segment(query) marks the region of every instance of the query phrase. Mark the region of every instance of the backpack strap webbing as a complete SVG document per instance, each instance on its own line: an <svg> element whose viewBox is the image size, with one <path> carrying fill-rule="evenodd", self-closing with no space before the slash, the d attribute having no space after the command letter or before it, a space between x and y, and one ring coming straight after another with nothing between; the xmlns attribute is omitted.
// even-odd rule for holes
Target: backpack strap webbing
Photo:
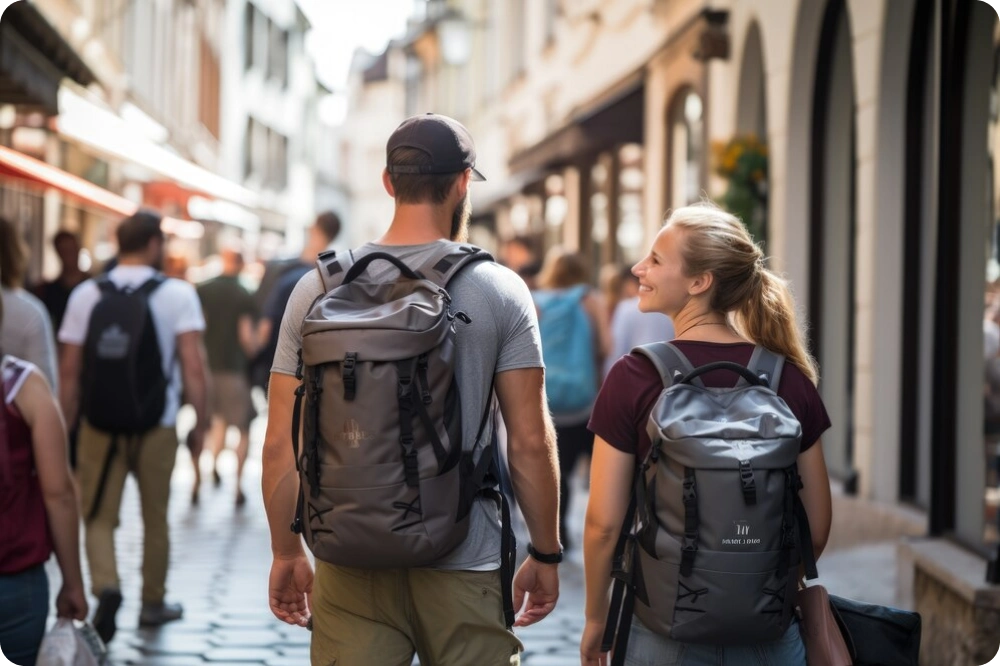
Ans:
<svg viewBox="0 0 1000 666"><path fill-rule="evenodd" d="M494 258L489 253L473 245L448 242L441 244L440 248L427 259L419 268L419 272L427 279L444 288L464 267L473 262L487 260L493 262Z"/></svg>
<svg viewBox="0 0 1000 666"><path fill-rule="evenodd" d="M775 353L757 344L754 349L747 366L754 374L764 379L772 390L777 391L786 357ZM744 386L749 383L741 377L738 386Z"/></svg>
<svg viewBox="0 0 1000 666"><path fill-rule="evenodd" d="M319 254L316 263L317 271L322 282L325 294L339 286L355 261L353 251L348 251L339 255L335 250L328 250Z"/></svg>
<svg viewBox="0 0 1000 666"><path fill-rule="evenodd" d="M659 373L663 382L664 388L668 388L674 384L678 376L685 376L694 371L694 367L684 354L675 346L668 342L657 342L634 347L632 352L639 353L649 358ZM692 383L701 387L705 387L699 378L694 378Z"/></svg>

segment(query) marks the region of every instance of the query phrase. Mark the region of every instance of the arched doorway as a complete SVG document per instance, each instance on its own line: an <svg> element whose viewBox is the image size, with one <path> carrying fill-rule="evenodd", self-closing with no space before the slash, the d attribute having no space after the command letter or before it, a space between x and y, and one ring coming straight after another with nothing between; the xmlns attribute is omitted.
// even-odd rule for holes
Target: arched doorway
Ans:
<svg viewBox="0 0 1000 666"><path fill-rule="evenodd" d="M740 73L738 102L736 106L736 131L739 138L758 142L766 148L768 138L767 123L766 80L761 35L758 23L754 20L748 29L743 50ZM753 194L748 212L744 214L744 220L756 240L766 245L768 233L768 196L769 192L768 171L765 167L760 181L753 181L752 188L743 188ZM726 196L726 200L734 194L731 184Z"/></svg>
<svg viewBox="0 0 1000 666"><path fill-rule="evenodd" d="M855 310L855 241L856 231L855 180L855 92L849 19L844 0L830 0L824 14L817 56L813 104L810 197L810 290L809 307L811 342L821 368L820 390L834 424L823 438L828 465L832 475L844 480L848 492L856 487L856 474L853 469Z"/></svg>

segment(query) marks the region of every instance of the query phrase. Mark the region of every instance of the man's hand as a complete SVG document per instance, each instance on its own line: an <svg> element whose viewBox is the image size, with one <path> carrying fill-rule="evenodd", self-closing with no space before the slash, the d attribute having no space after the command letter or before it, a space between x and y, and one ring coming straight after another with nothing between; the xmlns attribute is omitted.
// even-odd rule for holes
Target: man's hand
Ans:
<svg viewBox="0 0 1000 666"><path fill-rule="evenodd" d="M529 556L516 573L513 580L513 603L515 610L522 610L513 626L522 627L534 624L549 614L555 607L559 594L558 566L539 562Z"/></svg>
<svg viewBox="0 0 1000 666"><path fill-rule="evenodd" d="M580 644L581 666L608 666L609 660L609 653L600 650L604 632L605 626L603 622L599 622L587 621L584 628Z"/></svg>
<svg viewBox="0 0 1000 666"><path fill-rule="evenodd" d="M57 618L69 618L77 620L85 620L88 612L88 604L86 600L86 596L82 587L72 587L64 584L61 589L56 599Z"/></svg>
<svg viewBox="0 0 1000 666"><path fill-rule="evenodd" d="M314 576L312 568L305 554L289 558L276 557L273 561L269 579L269 604L273 614L285 623L306 627L311 616L309 605Z"/></svg>

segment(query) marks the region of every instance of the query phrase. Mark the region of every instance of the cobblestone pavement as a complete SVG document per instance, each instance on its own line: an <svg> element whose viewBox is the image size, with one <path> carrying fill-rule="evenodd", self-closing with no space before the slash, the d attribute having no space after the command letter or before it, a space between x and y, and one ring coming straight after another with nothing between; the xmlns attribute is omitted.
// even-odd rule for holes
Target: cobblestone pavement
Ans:
<svg viewBox="0 0 1000 666"><path fill-rule="evenodd" d="M139 665L148 666L244 665L288 666L308 664L309 632L276 621L267 608L266 587L270 556L267 526L259 490L259 453L263 424L261 419L254 423L250 458L243 483L249 501L240 510L234 507L234 481L235 459L229 451L220 458L223 485L214 488L207 473L198 507L189 503L193 472L186 449L179 450L169 514L172 540L171 565L168 581L168 600L184 603L184 619L154 630L137 628L142 532L138 498L131 478L124 495L117 540L124 601L118 616L119 630L110 647L111 666ZM578 641L583 625L584 602L582 556L578 547L561 567L561 597L556 611L542 622L517 632L526 647L521 661L527 666L558 666L579 664ZM841 595L891 604L894 585L893 546L877 545L829 555L823 558L824 581ZM586 493L578 492L572 505L578 545ZM58 571L49 563L53 594L58 591ZM871 576L873 569L886 575Z"/></svg>

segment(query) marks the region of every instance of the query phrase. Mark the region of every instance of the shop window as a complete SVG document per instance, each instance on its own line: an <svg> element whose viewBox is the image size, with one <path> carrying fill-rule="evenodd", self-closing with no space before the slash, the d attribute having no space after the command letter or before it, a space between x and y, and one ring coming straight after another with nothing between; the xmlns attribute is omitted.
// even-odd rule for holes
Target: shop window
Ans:
<svg viewBox="0 0 1000 666"><path fill-rule="evenodd" d="M981 238L985 252L985 264L983 326L983 380L984 410L983 425L986 480L985 486L983 539L988 543L1000 544L1000 180L1000 172L997 162L1000 157L1000 49L995 48L992 83L989 96L989 119L987 139L987 204L982 217Z"/></svg>

